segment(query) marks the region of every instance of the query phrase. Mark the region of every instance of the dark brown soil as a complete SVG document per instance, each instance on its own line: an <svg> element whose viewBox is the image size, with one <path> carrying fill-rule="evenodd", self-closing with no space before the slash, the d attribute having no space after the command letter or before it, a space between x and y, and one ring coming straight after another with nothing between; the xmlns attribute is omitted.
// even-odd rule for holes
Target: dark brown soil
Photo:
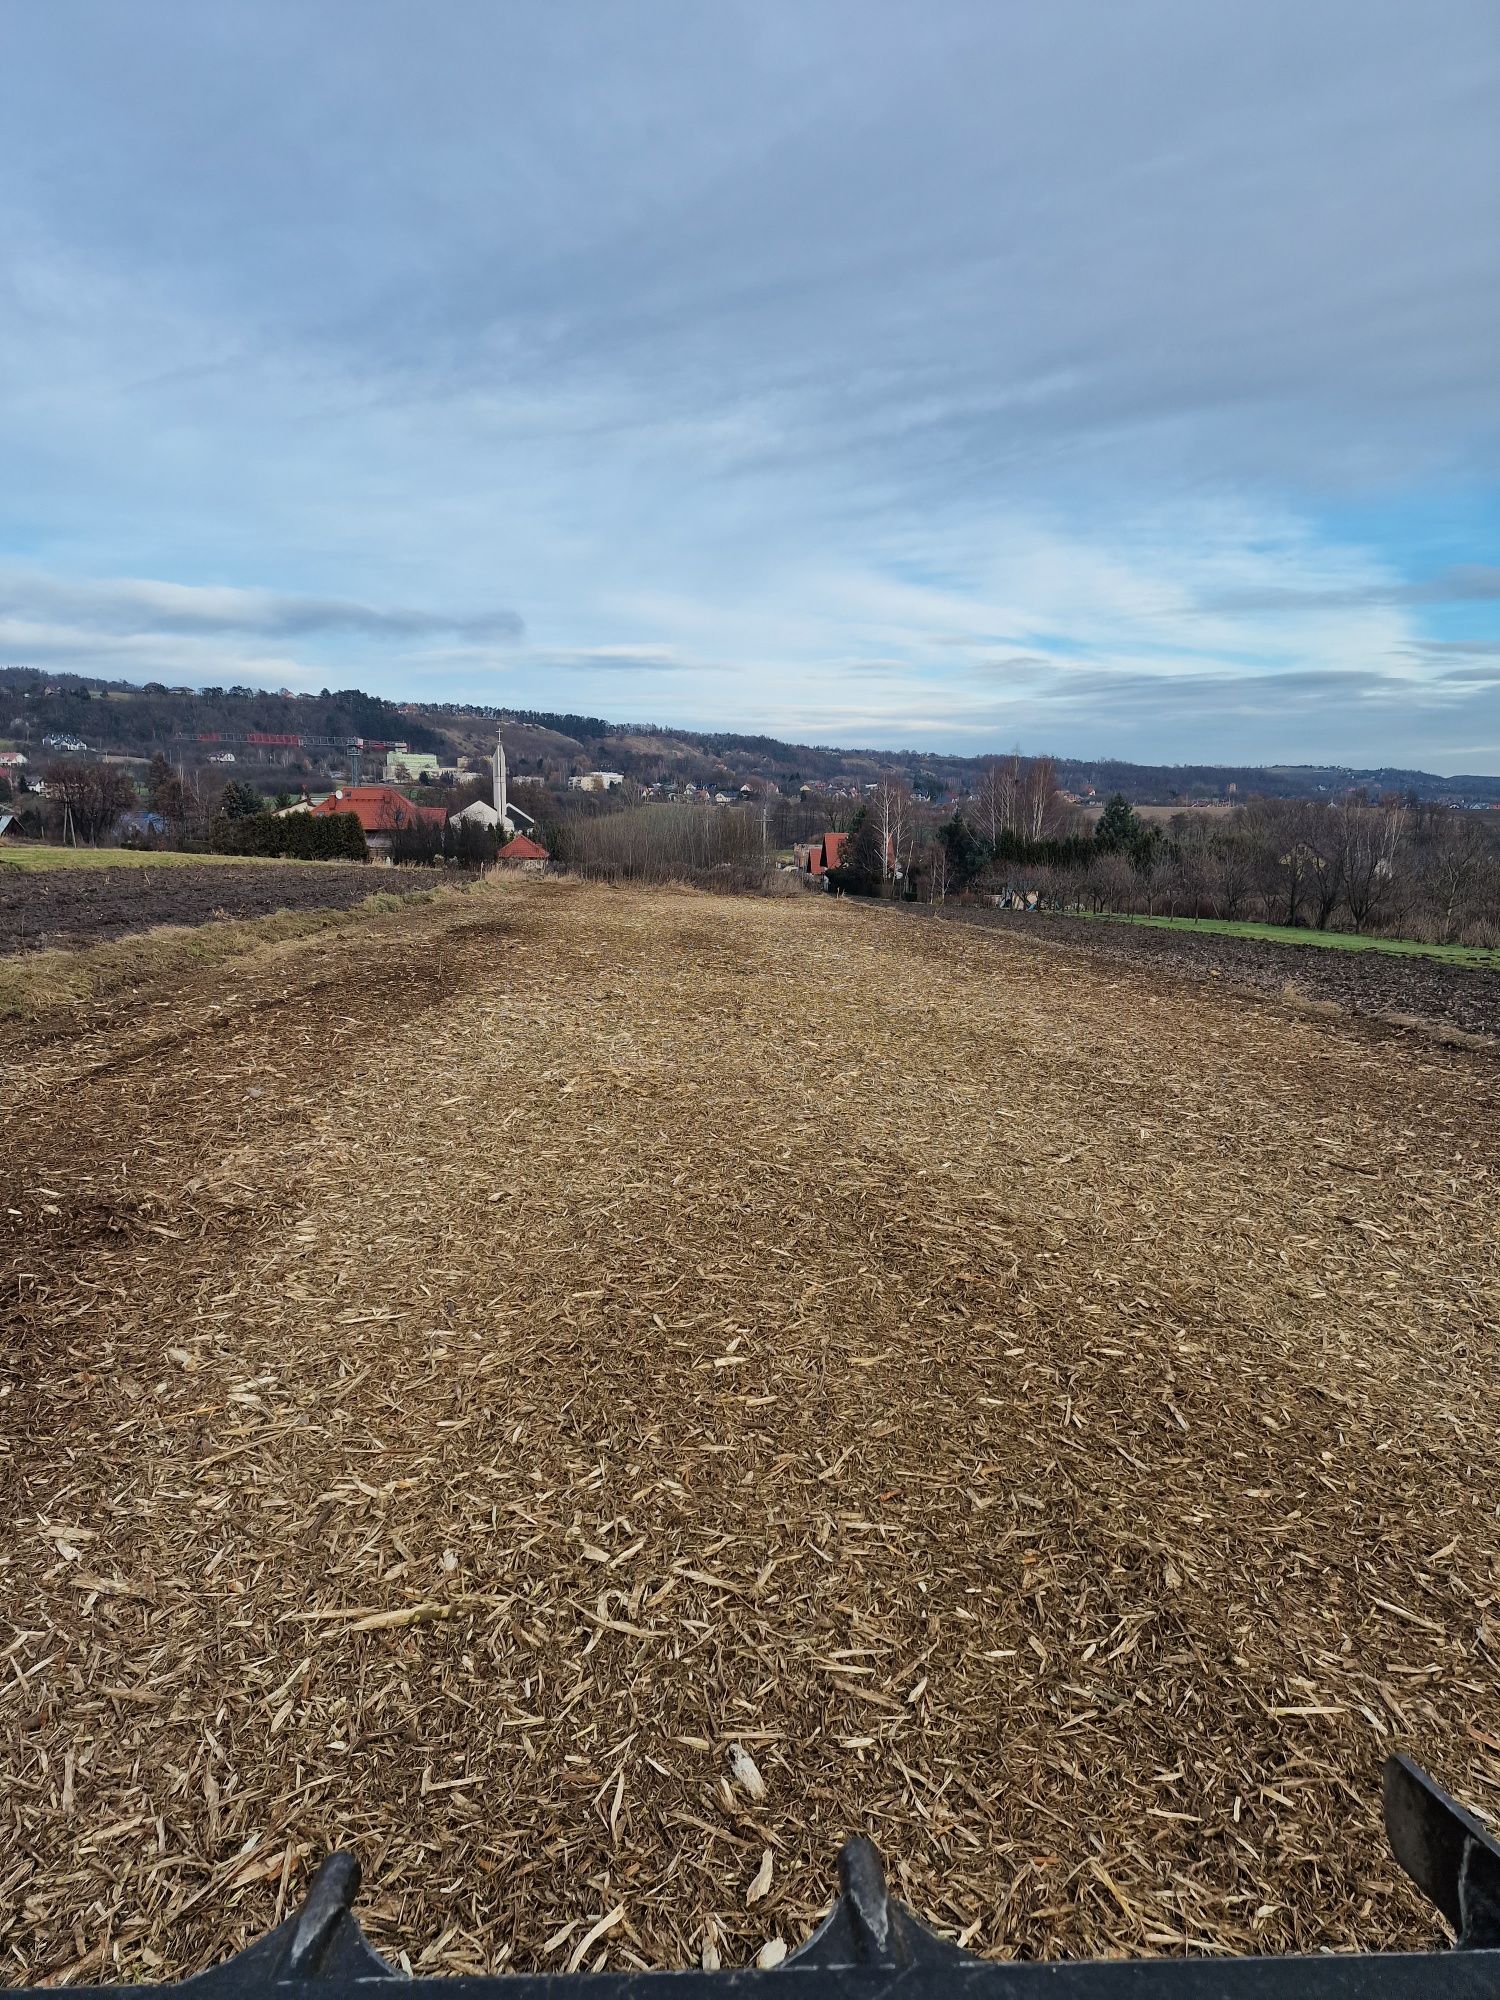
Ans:
<svg viewBox="0 0 1500 2000"><path fill-rule="evenodd" d="M938 912L943 918L1023 933L1037 942L1065 945L1096 963L1118 961L1203 979L1214 977L1238 988L1280 995L1290 986L1301 1000L1334 1004L1351 1012L1389 1020L1396 1017L1446 1025L1470 1034L1500 1037L1500 973L1421 957L1304 945L1049 914L1036 914L951 904Z"/></svg>
<svg viewBox="0 0 1500 2000"><path fill-rule="evenodd" d="M359 865L320 864L256 865L206 863L201 866L133 866L29 872L0 869L0 954L98 943L163 924L196 925L218 918L244 919L264 916L276 911L348 907L392 884L389 874Z"/></svg>

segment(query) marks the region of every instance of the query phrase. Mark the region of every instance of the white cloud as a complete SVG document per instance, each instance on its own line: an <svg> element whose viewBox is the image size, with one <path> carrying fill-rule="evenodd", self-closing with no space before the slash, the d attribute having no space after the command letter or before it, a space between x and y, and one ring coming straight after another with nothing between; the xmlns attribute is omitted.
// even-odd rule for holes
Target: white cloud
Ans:
<svg viewBox="0 0 1500 2000"><path fill-rule="evenodd" d="M350 683L833 737L1039 743L1150 756L1467 756L1496 737L1490 683L1448 674L1433 646L1493 636L1496 599L1452 625L1453 575L1493 559L1500 418L1500 243L1491 191L1500 173L1500 54L1484 0L1433 0L1424 14L1348 1L1061 1L1040 10L938 0L917 20L843 0L760 0L699 10L499 10L459 0L430 19L332 0L312 17L226 0L209 15L154 0L20 11L0 81L0 555L5 657L172 679Z"/></svg>

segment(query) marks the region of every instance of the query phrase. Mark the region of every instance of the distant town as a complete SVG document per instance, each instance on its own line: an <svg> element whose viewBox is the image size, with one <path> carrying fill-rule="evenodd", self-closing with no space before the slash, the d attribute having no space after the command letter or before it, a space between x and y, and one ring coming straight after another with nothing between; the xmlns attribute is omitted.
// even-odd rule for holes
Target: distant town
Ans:
<svg viewBox="0 0 1500 2000"><path fill-rule="evenodd" d="M183 778L206 784L232 775L274 797L378 781L458 792L487 774L497 726L516 782L726 805L767 794L854 804L886 779L899 778L921 802L952 806L973 794L990 758L911 750L847 749L730 732L699 732L581 715L455 702L393 702L355 690L310 692L125 683L9 666L0 670L0 768L13 787L38 785L46 762L57 757L93 757L144 774L154 756L165 756ZM1062 798L1085 807L1119 792L1134 805L1176 809L1259 797L1333 799L1356 789L1469 809L1500 807L1500 776L1435 774L1417 769L1317 766L1145 765L1027 745L1048 754ZM1009 754L1017 746L997 741L993 754Z"/></svg>

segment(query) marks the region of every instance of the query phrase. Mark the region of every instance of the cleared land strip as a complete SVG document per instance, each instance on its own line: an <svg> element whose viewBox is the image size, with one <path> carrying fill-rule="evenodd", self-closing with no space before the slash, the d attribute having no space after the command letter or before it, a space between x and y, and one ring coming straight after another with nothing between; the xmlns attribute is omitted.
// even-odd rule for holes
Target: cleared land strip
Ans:
<svg viewBox="0 0 1500 2000"><path fill-rule="evenodd" d="M155 1007L18 1053L10 1078L5 1344L13 1370L5 1470L3 1961L17 1973L179 1973L267 1926L323 1850L352 1843L364 1857L376 1940L430 1969L565 1963L607 1914L586 1962L692 1963L711 1937L728 1963L811 1926L843 1834L869 1831L914 1906L990 1953L1312 1948L1424 1943L1431 1922L1386 1859L1377 1813L1379 1759L1406 1746L1482 1808L1500 1808L1497 1072L1493 1059L1434 1047L1383 1049L1337 1026L1127 967L1069 966L1023 940L833 904L737 901L542 883L482 892L185 983ZM763 1800L724 1777L736 1742L764 1776Z"/></svg>

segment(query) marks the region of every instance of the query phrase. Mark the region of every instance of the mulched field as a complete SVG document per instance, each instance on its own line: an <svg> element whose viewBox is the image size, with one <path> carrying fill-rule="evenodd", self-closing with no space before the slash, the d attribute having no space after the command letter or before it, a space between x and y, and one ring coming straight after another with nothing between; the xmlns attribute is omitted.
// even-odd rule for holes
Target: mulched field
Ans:
<svg viewBox="0 0 1500 2000"><path fill-rule="evenodd" d="M8 1393L0 1470L0 1979L169 1977L211 1963L276 1920L330 1846L353 1846L366 1866L361 1913L379 1947L422 1970L746 1962L805 1936L831 1891L838 1842L870 1833L907 1902L980 1953L1060 1955L1426 1947L1437 1923L1387 1857L1378 1804L1381 1759L1405 1748L1481 1813L1500 1811L1499 1066L1490 1055L1411 1041L1398 1060L1360 1029L1127 964L1069 963L1031 939L811 898L775 903L544 881L497 885L181 980L75 1022L18 1028L8 1046L0 1327Z"/></svg>
<svg viewBox="0 0 1500 2000"><path fill-rule="evenodd" d="M1355 951L1048 914L1043 915L951 904L937 913L945 918L1024 935L1082 952L1097 963L1133 964L1197 978L1218 977L1240 988L1278 995L1291 986L1299 996L1369 1016L1443 1023L1467 1033L1500 1038L1500 971L1450 964L1441 960L1373 951Z"/></svg>
<svg viewBox="0 0 1500 2000"><path fill-rule="evenodd" d="M0 954L101 942L160 925L196 925L218 918L254 918L282 910L347 908L392 883L390 873L364 866L331 864L205 864L191 868L130 867L29 872L0 868Z"/></svg>

